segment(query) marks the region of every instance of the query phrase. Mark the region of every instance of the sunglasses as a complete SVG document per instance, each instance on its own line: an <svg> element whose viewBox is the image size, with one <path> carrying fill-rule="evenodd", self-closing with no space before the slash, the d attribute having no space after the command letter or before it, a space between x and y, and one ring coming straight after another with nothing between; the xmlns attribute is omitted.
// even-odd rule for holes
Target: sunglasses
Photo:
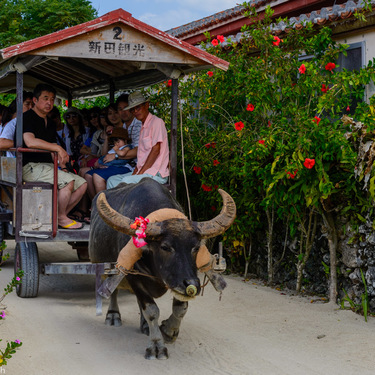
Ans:
<svg viewBox="0 0 375 375"><path fill-rule="evenodd" d="M133 113L137 112L138 110L142 108L142 106L146 103L142 103L142 104L136 106L130 109L130 112Z"/></svg>
<svg viewBox="0 0 375 375"><path fill-rule="evenodd" d="M67 116L66 114L66 119L68 119L78 117L78 115L76 114L68 114Z"/></svg>

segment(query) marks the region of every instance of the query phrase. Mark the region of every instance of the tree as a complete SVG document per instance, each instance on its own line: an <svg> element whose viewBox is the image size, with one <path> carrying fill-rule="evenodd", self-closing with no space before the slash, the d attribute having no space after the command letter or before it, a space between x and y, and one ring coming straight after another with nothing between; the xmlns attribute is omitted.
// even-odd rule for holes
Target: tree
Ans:
<svg viewBox="0 0 375 375"><path fill-rule="evenodd" d="M97 17L97 12L88 0L0 0L0 48L2 48L35 38L91 20Z"/></svg>
<svg viewBox="0 0 375 375"><path fill-rule="evenodd" d="M197 209L196 219L205 221L215 209L220 197L215 188L222 188L231 194L237 204L237 218L223 239L232 260L237 261L243 257L245 249L249 249L257 232L260 244L265 249L263 258L268 260L268 281L272 284L275 264L279 264L285 254L278 255L273 244L276 224L289 226L289 238L298 240L299 250L289 264L289 269L296 265L298 288L302 286L304 269L310 254L318 223L323 223L326 230L331 258L331 278L330 300L336 301L336 275L337 217L344 214L355 226L359 214L368 211L372 203L368 193L359 188L354 172L357 155L352 144L344 137L349 128L341 120L342 113L351 105L353 98L362 99L364 86L375 79L374 62L370 60L367 67L353 72L337 69L337 56L345 53L347 46L333 42L330 28L316 29L309 23L301 31L288 26L288 33L279 38L272 33L272 10L267 6L264 19L258 22L256 15L253 23L245 29L241 43L234 41L230 46L220 47L220 35L209 44L208 51L231 62L227 73L217 70L190 75L180 86L184 114L185 162L193 204ZM355 110L354 117L363 120L370 132L375 126L368 103L361 103ZM164 84L151 92L156 96L151 102L162 102L162 93L170 87ZM160 108L160 112L167 113L167 108ZM306 59L300 60L305 53Z"/></svg>

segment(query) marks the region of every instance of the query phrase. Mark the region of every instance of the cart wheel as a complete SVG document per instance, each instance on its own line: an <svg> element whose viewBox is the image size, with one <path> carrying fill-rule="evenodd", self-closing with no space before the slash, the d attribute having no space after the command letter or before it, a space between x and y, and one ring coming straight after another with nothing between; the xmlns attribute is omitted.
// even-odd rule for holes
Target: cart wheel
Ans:
<svg viewBox="0 0 375 375"><path fill-rule="evenodd" d="M39 283L39 263L38 250L35 242L24 243L26 242L20 242L16 244L15 255L15 260L14 264L15 270L15 274L18 270L22 270L24 273L21 284L17 285L16 290L18 296L24 298L29 298L36 297L38 293Z"/></svg>

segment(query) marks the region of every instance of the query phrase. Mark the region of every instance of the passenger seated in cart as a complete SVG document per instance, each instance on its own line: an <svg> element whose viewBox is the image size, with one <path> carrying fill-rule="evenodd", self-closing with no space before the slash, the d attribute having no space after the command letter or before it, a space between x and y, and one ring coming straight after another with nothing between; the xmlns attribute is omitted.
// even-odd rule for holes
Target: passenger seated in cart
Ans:
<svg viewBox="0 0 375 375"><path fill-rule="evenodd" d="M129 164L132 160L132 158L127 159L127 154L131 151L132 147L128 142L128 132L123 128L115 128L110 135L107 135L110 143L113 143L113 147L107 154L100 157L95 164L93 169L86 172L85 177L88 184L88 191L90 199L93 199L96 194L106 189L106 182L108 178L114 175L132 172L134 168Z"/></svg>
<svg viewBox="0 0 375 375"><path fill-rule="evenodd" d="M142 178L149 177L164 185L168 181L169 171L168 165L169 163L169 150L167 133L164 121L149 112L149 101L145 98L141 92L137 91L129 95L129 104L124 110L130 110L138 120L142 122L142 126L140 134L137 155L137 165L133 172L113 176L108 179L107 184L107 188L115 188L120 182L131 183L138 183Z"/></svg>
<svg viewBox="0 0 375 375"><path fill-rule="evenodd" d="M7 150L10 148L14 147L15 142L16 117L16 99L3 111L2 126L0 132L0 150ZM24 91L23 94L23 112L27 111L33 107L33 93ZM15 154L13 152L7 151L6 157L15 157Z"/></svg>
<svg viewBox="0 0 375 375"><path fill-rule="evenodd" d="M34 90L33 95L34 107L23 114L23 138L25 147L37 149L42 149L50 151L52 153L23 153L23 180L27 182L39 181L53 184L54 168L53 162L54 152L57 152L58 162L61 169L58 172L58 220L59 228L68 229L80 229L85 225L67 217L67 215L80 200L85 193L87 188L87 183L83 178L75 174L68 172L66 165L69 161L69 155L61 146L56 143L56 128L55 124L47 115L53 108L56 92L52 86L45 84L38 84Z"/></svg>

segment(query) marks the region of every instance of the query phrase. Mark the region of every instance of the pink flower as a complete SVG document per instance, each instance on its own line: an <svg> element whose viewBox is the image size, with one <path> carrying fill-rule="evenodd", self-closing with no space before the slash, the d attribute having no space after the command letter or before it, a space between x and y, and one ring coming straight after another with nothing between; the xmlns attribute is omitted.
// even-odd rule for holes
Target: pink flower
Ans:
<svg viewBox="0 0 375 375"><path fill-rule="evenodd" d="M264 145L265 144L265 140L259 140L258 143Z"/></svg>
<svg viewBox="0 0 375 375"><path fill-rule="evenodd" d="M306 70L306 68L305 64L302 64L298 70L299 70L300 74L305 74Z"/></svg>
<svg viewBox="0 0 375 375"><path fill-rule="evenodd" d="M306 158L303 164L307 169L312 169L315 164L315 159L312 159Z"/></svg>
<svg viewBox="0 0 375 375"><path fill-rule="evenodd" d="M217 39L213 39L211 43L212 43L213 46L217 46L219 43Z"/></svg>
<svg viewBox="0 0 375 375"><path fill-rule="evenodd" d="M207 74L210 78L211 77L213 76L213 72L212 71L208 71Z"/></svg>
<svg viewBox="0 0 375 375"><path fill-rule="evenodd" d="M16 281L20 281L21 280L20 277L17 276L16 279Z"/></svg>
<svg viewBox="0 0 375 375"><path fill-rule="evenodd" d="M14 343L19 344L21 344L21 341L17 339L14 341Z"/></svg>
<svg viewBox="0 0 375 375"><path fill-rule="evenodd" d="M201 168L196 166L194 166L193 169L196 174L201 174Z"/></svg>
<svg viewBox="0 0 375 375"><path fill-rule="evenodd" d="M216 166L220 164L220 163L216 158L213 162L213 165Z"/></svg>
<svg viewBox="0 0 375 375"><path fill-rule="evenodd" d="M314 122L318 125L321 120L319 117L315 116L313 120L313 122Z"/></svg>
<svg viewBox="0 0 375 375"><path fill-rule="evenodd" d="M280 42L282 41L279 37L275 36L273 37L274 39L273 45L275 46L279 46Z"/></svg>
<svg viewBox="0 0 375 375"><path fill-rule="evenodd" d="M350 110L349 104L346 109L347 112L351 111Z"/></svg>
<svg viewBox="0 0 375 375"><path fill-rule="evenodd" d="M250 112L254 111L254 107L255 108L253 104L249 103L246 108L247 111L252 111Z"/></svg>
<svg viewBox="0 0 375 375"><path fill-rule="evenodd" d="M217 35L217 38L220 43L223 43L224 41L225 40L223 35Z"/></svg>
<svg viewBox="0 0 375 375"><path fill-rule="evenodd" d="M233 125L235 125L235 128L237 131L241 131L244 127L244 125L242 121L238 121L240 122L237 122Z"/></svg>
<svg viewBox="0 0 375 375"><path fill-rule="evenodd" d="M325 67L325 69L328 71L332 71L330 72L334 71L332 70L335 69L336 66L335 63L331 62L329 62Z"/></svg>

